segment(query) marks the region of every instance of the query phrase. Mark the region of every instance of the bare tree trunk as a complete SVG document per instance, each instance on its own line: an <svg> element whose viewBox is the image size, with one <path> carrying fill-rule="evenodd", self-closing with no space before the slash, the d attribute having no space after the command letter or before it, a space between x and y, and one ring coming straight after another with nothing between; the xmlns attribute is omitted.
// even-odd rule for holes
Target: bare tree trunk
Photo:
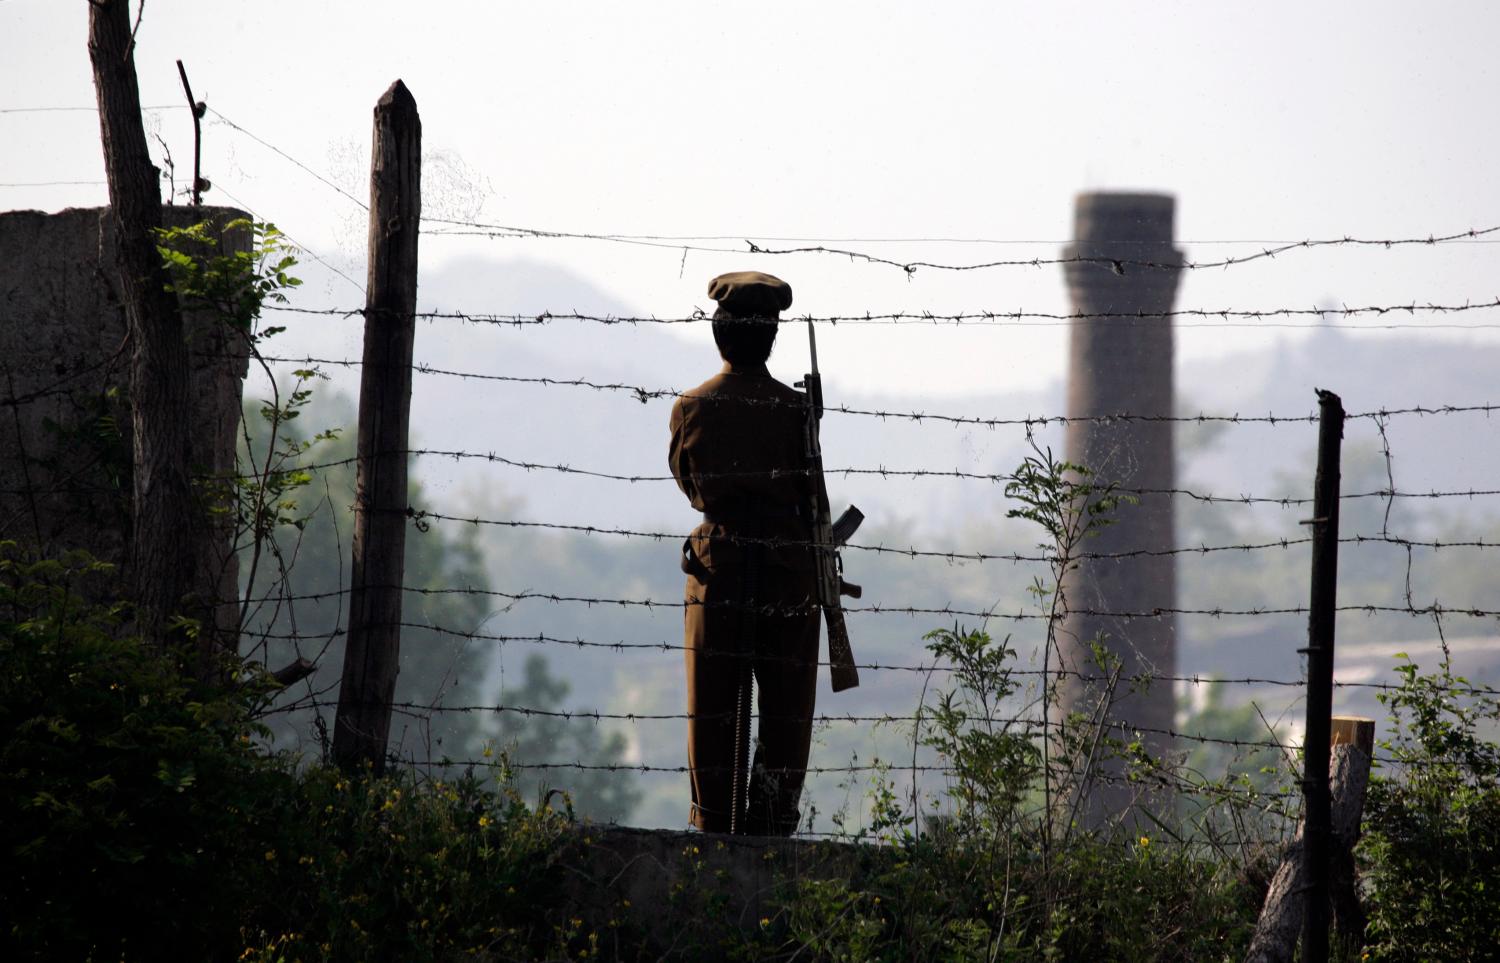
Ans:
<svg viewBox="0 0 1500 963"><path fill-rule="evenodd" d="M408 435L416 304L420 207L420 120L414 98L399 79L379 99L374 112L366 320L358 426L358 450L349 627L332 750L339 765L348 771L368 764L378 773L384 766L398 668L408 497Z"/></svg>
<svg viewBox="0 0 1500 963"><path fill-rule="evenodd" d="M168 625L173 615L206 616L208 609L190 599L196 570L194 533L198 527L190 471L189 432L189 365L181 312L156 248L155 230L161 226L160 174L151 162L142 125L128 0L90 0L89 51L93 68L121 286L131 345L130 399L133 437L133 511L128 575L139 629L151 643L165 649L171 642ZM204 644L214 635L205 623Z"/></svg>

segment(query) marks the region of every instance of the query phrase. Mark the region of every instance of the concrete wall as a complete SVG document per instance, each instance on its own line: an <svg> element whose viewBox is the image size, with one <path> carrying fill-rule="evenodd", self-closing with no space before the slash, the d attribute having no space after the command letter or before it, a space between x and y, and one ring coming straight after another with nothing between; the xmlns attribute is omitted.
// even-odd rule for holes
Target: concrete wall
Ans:
<svg viewBox="0 0 1500 963"><path fill-rule="evenodd" d="M122 563L126 557L131 497L131 431L127 396L130 361L126 322L115 276L114 248L105 209L69 209L52 215L32 210L0 213L0 540L17 540L52 554L80 547L109 562ZM185 319L193 356L192 391L196 403L182 417L190 419L193 468L200 477L232 474L247 356L242 343L216 316L190 311ZM206 535L217 545L215 570L205 572L201 591L232 602L237 593L237 568L227 525L221 524ZM210 218L220 223L248 215L234 209L165 207L162 214L166 226L183 226ZM248 250L249 235L241 230L221 239L221 250ZM222 606L221 627L233 614L233 605Z"/></svg>
<svg viewBox="0 0 1500 963"><path fill-rule="evenodd" d="M1174 400L1172 319L1133 317L1138 312L1170 311L1180 276L1181 254L1173 246L1174 198L1165 195L1097 193L1080 195L1076 201L1074 242L1063 254L1116 261L1066 264L1066 283L1075 312L1101 315L1076 322L1070 331L1067 414L1074 419L1122 414L1172 416ZM1092 715L1103 688L1088 643L1098 637L1123 664L1111 720L1155 730L1171 730L1175 712L1173 684L1157 681L1147 692L1129 693L1131 678L1141 673L1174 674L1176 665L1175 618L1169 614L1133 618L1086 615L1076 610L1143 613L1176 607L1175 556L1143 554L1121 560L1085 560L1064 581L1069 612L1062 631L1061 658L1064 668L1081 674L1063 677L1055 718L1076 710ZM1066 433L1065 458L1096 472L1098 480L1129 488L1164 490L1175 487L1174 425L1166 420L1070 421ZM1120 506L1113 523L1081 547L1090 553L1157 552L1175 547L1173 499L1163 494L1142 494L1138 504ZM1117 782L1100 785L1085 820L1094 825L1127 809L1136 791ZM1171 748L1170 739L1161 732L1142 732L1142 743L1158 758ZM1111 731L1129 741L1129 728ZM1141 266L1130 261L1150 261L1164 267Z"/></svg>

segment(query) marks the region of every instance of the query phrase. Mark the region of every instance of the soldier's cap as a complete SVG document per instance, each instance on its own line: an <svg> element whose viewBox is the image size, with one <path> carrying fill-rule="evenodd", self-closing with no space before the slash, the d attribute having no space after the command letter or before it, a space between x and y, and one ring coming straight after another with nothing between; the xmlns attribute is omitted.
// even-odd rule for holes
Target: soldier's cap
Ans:
<svg viewBox="0 0 1500 963"><path fill-rule="evenodd" d="M737 316L749 316L772 317L791 306L793 297L791 286L775 276L755 271L743 271L722 274L709 281L708 296L718 302L723 309Z"/></svg>

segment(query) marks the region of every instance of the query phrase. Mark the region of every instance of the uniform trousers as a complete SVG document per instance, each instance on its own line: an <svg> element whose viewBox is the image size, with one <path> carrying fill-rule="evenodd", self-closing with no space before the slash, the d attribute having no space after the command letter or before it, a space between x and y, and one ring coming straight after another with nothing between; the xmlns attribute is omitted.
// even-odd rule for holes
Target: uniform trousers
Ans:
<svg viewBox="0 0 1500 963"><path fill-rule="evenodd" d="M752 599L745 599L742 573L698 573L687 575L685 617L685 659L689 721L688 757L692 786L691 824L709 833L730 831L734 777L734 715L742 666L747 658L753 666L758 720L746 811L746 832L758 835L790 835L798 825L798 805L810 750L812 718L815 706L820 611L813 599L813 576L773 564L757 565Z"/></svg>

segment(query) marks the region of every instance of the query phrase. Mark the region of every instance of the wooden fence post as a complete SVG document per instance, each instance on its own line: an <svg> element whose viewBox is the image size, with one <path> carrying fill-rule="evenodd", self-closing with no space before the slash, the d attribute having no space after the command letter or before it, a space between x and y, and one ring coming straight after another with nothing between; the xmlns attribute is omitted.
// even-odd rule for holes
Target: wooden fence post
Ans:
<svg viewBox="0 0 1500 963"><path fill-rule="evenodd" d="M1311 582L1307 647L1300 650L1308 655L1307 708L1304 744L1303 823L1270 887L1246 960L1258 963L1291 959L1300 922L1303 963L1328 963L1331 859L1338 842L1333 837L1335 792L1349 797L1351 788L1330 779L1331 718L1337 590L1340 470L1344 412L1339 395L1319 389L1320 421L1312 525ZM1354 823L1356 835L1371 754L1365 750L1360 772L1339 775L1357 783ZM1347 800L1339 799L1340 823L1347 823Z"/></svg>
<svg viewBox="0 0 1500 963"><path fill-rule="evenodd" d="M379 99L374 111L364 347L359 410L353 558L347 643L333 741L334 760L347 771L369 764L376 772L383 771L398 669L408 486L408 435L417 283L420 206L421 125L415 101L399 79Z"/></svg>
<svg viewBox="0 0 1500 963"><path fill-rule="evenodd" d="M1329 934L1329 881L1331 818L1329 768L1336 611L1339 520L1340 460L1344 413L1339 395L1319 389L1320 426L1312 524L1311 587L1309 613L1307 708L1304 748L1304 840L1306 848L1307 883L1302 942L1303 963L1327 963Z"/></svg>

